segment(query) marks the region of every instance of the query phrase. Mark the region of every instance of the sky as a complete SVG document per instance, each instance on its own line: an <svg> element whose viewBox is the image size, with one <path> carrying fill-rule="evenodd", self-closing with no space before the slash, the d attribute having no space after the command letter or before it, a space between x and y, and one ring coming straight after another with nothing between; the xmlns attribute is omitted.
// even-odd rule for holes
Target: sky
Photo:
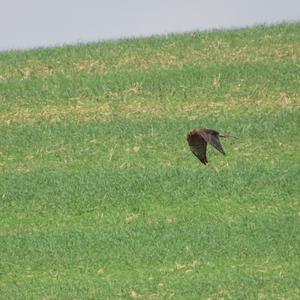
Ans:
<svg viewBox="0 0 300 300"><path fill-rule="evenodd" d="M220 28L232 28L250 26L261 24L271 24L286 21L300 21L300 0L97 0L0 0L0 51L15 49L25 49L38 47L59 46L65 44L72 44L122 38L143 36L201 30L208 30Z"/></svg>

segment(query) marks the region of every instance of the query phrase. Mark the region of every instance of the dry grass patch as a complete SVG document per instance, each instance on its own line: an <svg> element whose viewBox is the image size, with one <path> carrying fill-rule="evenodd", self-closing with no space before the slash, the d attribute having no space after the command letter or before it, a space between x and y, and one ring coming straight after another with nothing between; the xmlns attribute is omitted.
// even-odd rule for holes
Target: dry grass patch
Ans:
<svg viewBox="0 0 300 300"><path fill-rule="evenodd" d="M108 122L116 118L132 119L144 117L159 118L167 118L186 117L190 119L195 119L202 115L211 114L217 116L225 111L227 112L247 108L249 112L263 109L278 110L284 109L291 111L300 108L300 98L296 96L290 96L284 92L280 96L267 98L255 99L248 97L237 99L227 100L225 102L210 100L191 100L188 102L178 102L166 101L163 106L159 100L143 101L135 100L122 102L113 106L109 103L91 104L85 104L83 103L72 106L45 106L39 112L31 109L14 106L12 111L0 114L0 123L7 125L16 124L25 124L43 121L54 122L60 122L64 120L72 120L79 123L93 121L104 122ZM130 91L135 94L138 91Z"/></svg>
<svg viewBox="0 0 300 300"><path fill-rule="evenodd" d="M160 271L162 273L170 273L178 271L182 271L186 273L192 272L193 271L198 268L202 265L200 261L194 260L193 262L189 263L181 263L175 262L175 264L173 267L169 268L161 268Z"/></svg>
<svg viewBox="0 0 300 300"><path fill-rule="evenodd" d="M21 80L23 80L34 77L41 78L47 77L52 75L63 74L64 74L64 69L60 66L53 66L47 65L37 64L34 62L28 61L26 65L21 67L12 69L12 70L1 72L0 76L0 80L5 80L13 78L17 78Z"/></svg>
<svg viewBox="0 0 300 300"><path fill-rule="evenodd" d="M100 121L105 122L109 120L112 114L112 106L108 103L100 103L102 104L90 105L86 105L82 104L74 106L68 106L61 108L53 107L49 107L43 110L39 115L40 117L44 118L49 121L59 121L63 119L70 118L78 122L83 122L92 120L96 120Z"/></svg>
<svg viewBox="0 0 300 300"><path fill-rule="evenodd" d="M16 173L28 173L31 171L29 169L23 166L18 166L17 168L16 166L16 170L15 168Z"/></svg>
<svg viewBox="0 0 300 300"><path fill-rule="evenodd" d="M134 56L130 56L123 58L120 59L119 62L116 62L116 66L118 69L121 68L126 68L130 67L130 69L140 69L147 70L158 66L162 69L165 69L170 66L178 66L176 67L183 66L184 62L173 54L165 52L159 52L157 53L151 54L150 56L146 57L138 55Z"/></svg>
<svg viewBox="0 0 300 300"><path fill-rule="evenodd" d="M14 111L9 112L1 114L0 119L0 123L8 125L13 124L22 124L33 123L43 121L55 122L59 122L70 118L77 122L83 122L92 120L96 120L104 122L108 121L112 114L112 110L111 106L107 102L102 104L90 105L62 106L47 106L43 107L40 111L31 110L18 107L14 107Z"/></svg>
<svg viewBox="0 0 300 300"><path fill-rule="evenodd" d="M0 122L1 124L10 125L15 123L20 124L25 124L29 123L32 119L33 118L32 113L33 112L28 109L14 107L14 110L10 112L2 113L1 112L0 118Z"/></svg>
<svg viewBox="0 0 300 300"><path fill-rule="evenodd" d="M102 60L92 60L94 61L86 60L79 60L74 62L70 62L70 64L66 64L59 61L53 63L49 63L48 65L37 63L36 61L32 61L28 60L24 66L16 67L12 69L1 72L0 76L0 80L5 80L13 78L17 78L23 80L35 77L38 78L43 78L56 75L72 74L82 72L91 74L95 73L104 74L108 73L109 69L106 62Z"/></svg>
<svg viewBox="0 0 300 300"><path fill-rule="evenodd" d="M107 63L103 60L81 60L79 61L74 63L73 66L74 71L77 72L94 73L105 74L109 72L109 68L107 67Z"/></svg>
<svg viewBox="0 0 300 300"><path fill-rule="evenodd" d="M130 223L138 219L139 215L140 214L126 212L125 219L125 223Z"/></svg>
<svg viewBox="0 0 300 300"><path fill-rule="evenodd" d="M206 66L212 63L221 63L225 62L229 63L244 62L250 63L260 61L276 62L289 59L294 61L300 57L300 46L292 44L288 45L277 44L256 46L248 46L233 48L227 43L223 43L222 41L218 41L203 47L202 48L200 43L198 50L195 45L187 47L180 55L173 53L172 49L162 49L161 52L154 53L146 57L139 55L134 55L123 58L121 57L119 61L116 61L116 69L126 68L128 70L133 70L140 69L147 70L155 68L166 69L174 66L179 68L179 69L186 65L199 65Z"/></svg>

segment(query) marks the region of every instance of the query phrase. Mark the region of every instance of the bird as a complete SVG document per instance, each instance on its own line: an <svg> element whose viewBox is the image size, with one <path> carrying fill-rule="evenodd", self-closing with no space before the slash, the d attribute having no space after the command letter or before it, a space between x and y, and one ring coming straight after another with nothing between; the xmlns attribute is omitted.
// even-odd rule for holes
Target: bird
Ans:
<svg viewBox="0 0 300 300"><path fill-rule="evenodd" d="M208 163L207 156L206 157L207 144L210 144L221 153L225 156L225 151L224 151L219 139L219 137L232 137L234 136L226 135L222 135L217 131L213 129L203 128L196 128L190 131L189 131L186 138L190 148L193 154L205 165Z"/></svg>

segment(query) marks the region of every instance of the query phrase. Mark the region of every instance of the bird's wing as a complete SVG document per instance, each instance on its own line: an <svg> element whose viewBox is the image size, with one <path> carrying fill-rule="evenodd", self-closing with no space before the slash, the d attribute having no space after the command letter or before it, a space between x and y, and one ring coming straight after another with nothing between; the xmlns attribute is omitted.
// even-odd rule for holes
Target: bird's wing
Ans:
<svg viewBox="0 0 300 300"><path fill-rule="evenodd" d="M210 144L216 149L224 155L225 155L225 151L224 151L220 142L219 137L211 133L201 133L201 135L206 142Z"/></svg>
<svg viewBox="0 0 300 300"><path fill-rule="evenodd" d="M206 155L206 152L207 144L205 140L199 134L190 132L188 135L188 138L187 138L190 148L192 152L203 164L207 164L208 163Z"/></svg>

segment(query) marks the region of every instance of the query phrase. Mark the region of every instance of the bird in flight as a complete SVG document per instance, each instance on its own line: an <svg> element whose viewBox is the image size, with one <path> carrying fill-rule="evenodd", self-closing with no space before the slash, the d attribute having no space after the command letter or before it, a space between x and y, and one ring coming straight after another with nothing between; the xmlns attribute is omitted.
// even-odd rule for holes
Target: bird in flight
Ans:
<svg viewBox="0 0 300 300"><path fill-rule="evenodd" d="M192 152L202 163L206 165L208 161L206 156L207 144L210 144L216 149L224 155L225 155L225 153L220 142L219 137L234 137L232 136L226 135L222 135L218 132L216 130L204 128L198 128L191 130L187 135L187 140L189 145Z"/></svg>

